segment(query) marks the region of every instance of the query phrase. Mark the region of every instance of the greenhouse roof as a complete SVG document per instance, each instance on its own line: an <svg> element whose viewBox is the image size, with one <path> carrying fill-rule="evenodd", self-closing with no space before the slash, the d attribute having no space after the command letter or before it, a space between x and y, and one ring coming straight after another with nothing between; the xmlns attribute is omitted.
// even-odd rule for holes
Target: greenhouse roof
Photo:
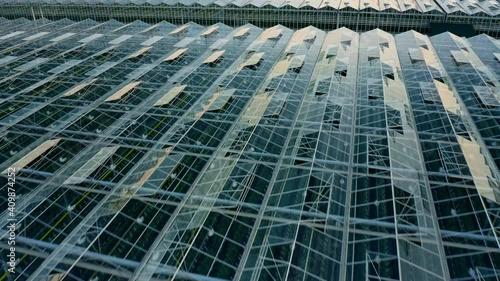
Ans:
<svg viewBox="0 0 500 281"><path fill-rule="evenodd" d="M446 32L432 37L413 31L393 34L377 29L359 33L343 27L328 32L313 26L295 30L279 25L264 29L250 24L234 27L219 23L205 27L192 22L181 25L142 22L47 20L0 20L0 165L0 180L8 186L15 167L16 273L2 275L14 280L204 280L430 280L496 280L500 271L500 245L497 221L500 199L500 69L498 40L483 34L466 39ZM2 254L6 254L10 213L5 210L0 213ZM8 207L8 196L0 196L1 203Z"/></svg>

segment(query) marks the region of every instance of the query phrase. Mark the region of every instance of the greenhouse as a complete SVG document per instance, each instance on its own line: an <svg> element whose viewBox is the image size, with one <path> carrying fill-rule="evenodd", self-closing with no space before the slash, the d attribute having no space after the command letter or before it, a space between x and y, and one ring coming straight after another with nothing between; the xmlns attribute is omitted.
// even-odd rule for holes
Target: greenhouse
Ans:
<svg viewBox="0 0 500 281"><path fill-rule="evenodd" d="M344 27L328 31L312 26L294 30L281 24L263 28L250 24L232 26L221 23L205 26L192 22L177 24L161 21L157 23L59 19L0 18L0 158L1 206L6 206L9 169L16 169L16 274L8 272L8 211L1 210L0 252L1 268L0 281L41 280L101 281L142 280L458 280L463 281L500 280L500 42L484 33L467 39L446 33L430 37L414 30L394 35L378 28L360 33Z"/></svg>
<svg viewBox="0 0 500 281"><path fill-rule="evenodd" d="M312 25L325 31L346 27L354 31L363 32L378 28L393 34L413 30L426 34L431 34L431 23L467 24L472 26L478 33L485 33L495 37L500 36L500 3L496 0L343 0L271 0L267 1L261 0L0 0L0 11L3 16L12 19L23 17L35 20L41 18L56 20L68 18L77 21L88 19L104 22L113 19L126 23L138 20L153 24L165 21L179 25L186 24L191 21L206 26L221 23L234 27L249 23L261 28L268 28L278 24L293 29L300 29Z"/></svg>

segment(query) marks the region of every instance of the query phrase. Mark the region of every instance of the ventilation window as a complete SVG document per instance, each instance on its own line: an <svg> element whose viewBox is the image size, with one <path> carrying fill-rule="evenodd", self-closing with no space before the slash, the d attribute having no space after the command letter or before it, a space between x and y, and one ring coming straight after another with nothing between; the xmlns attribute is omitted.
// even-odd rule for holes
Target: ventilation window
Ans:
<svg viewBox="0 0 500 281"><path fill-rule="evenodd" d="M271 92L276 90L282 78L282 76L276 76L278 77L273 77L269 82L269 83L266 87L265 91L267 92Z"/></svg>
<svg viewBox="0 0 500 281"><path fill-rule="evenodd" d="M181 35L187 32L188 30L189 25L185 25L183 26L182 26L176 29L169 33L171 35Z"/></svg>
<svg viewBox="0 0 500 281"><path fill-rule="evenodd" d="M340 122L342 113L342 107L339 105L332 105L330 104L326 106L323 122L328 124L332 124L335 128L339 129Z"/></svg>
<svg viewBox="0 0 500 281"><path fill-rule="evenodd" d="M424 61L424 58L420 49L416 48L409 48L408 50L411 61L413 64L415 63Z"/></svg>
<svg viewBox="0 0 500 281"><path fill-rule="evenodd" d="M180 59L186 52L189 49L187 48L182 48L177 50L164 60L166 62L172 63L173 62Z"/></svg>
<svg viewBox="0 0 500 281"><path fill-rule="evenodd" d="M389 48L389 44L388 40L384 38L380 38L379 40L379 44L383 51L384 48Z"/></svg>
<svg viewBox="0 0 500 281"><path fill-rule="evenodd" d="M460 51L453 50L449 52L451 52L451 55L455 62L457 66L463 65L466 64L470 64L470 63L468 59L461 49Z"/></svg>
<svg viewBox="0 0 500 281"><path fill-rule="evenodd" d="M266 110L263 115L265 117L275 118L279 118L282 114L284 107L287 95L286 93L280 93L274 95Z"/></svg>
<svg viewBox="0 0 500 281"><path fill-rule="evenodd" d="M453 113L449 112L448 113L449 117L452 124L456 133L456 134L469 140L470 141L471 139L466 126L464 122L462 121L461 117Z"/></svg>
<svg viewBox="0 0 500 281"><path fill-rule="evenodd" d="M411 127L410 128L414 129L414 126L412 121L411 112L408 106L408 105L405 104L404 107L407 124Z"/></svg>
<svg viewBox="0 0 500 281"><path fill-rule="evenodd" d="M347 69L343 69L345 70L339 70L335 71L335 75L336 74L340 76L345 77L347 76Z"/></svg>
<svg viewBox="0 0 500 281"><path fill-rule="evenodd" d="M368 61L370 62L372 61L380 58L379 52L379 48L374 46L369 46L367 50Z"/></svg>
<svg viewBox="0 0 500 281"><path fill-rule="evenodd" d="M326 79L319 81L318 84L315 94L316 96L320 96L325 95L329 93L330 81L329 79Z"/></svg>
<svg viewBox="0 0 500 281"><path fill-rule="evenodd" d="M387 116L387 120L388 128L393 130L401 134L403 134L403 128L402 124L401 115L399 111L389 106L387 106L386 110Z"/></svg>
<svg viewBox="0 0 500 281"><path fill-rule="evenodd" d="M301 73L300 72L304 63L305 57L305 55L298 55L300 56L295 56L293 57L291 62L288 68L297 73Z"/></svg>
<svg viewBox="0 0 500 281"><path fill-rule="evenodd" d="M264 52L257 53L253 52L249 58L242 64L240 66L240 70L246 67L247 68L254 70L255 70L260 66Z"/></svg>
<svg viewBox="0 0 500 281"><path fill-rule="evenodd" d="M341 42L341 44L345 51L348 48L346 47L350 47L351 45L351 39L343 39Z"/></svg>
<svg viewBox="0 0 500 281"><path fill-rule="evenodd" d="M488 87L484 86L474 86L474 89L476 94L483 105L487 107L499 107L499 103L495 96L490 90Z"/></svg>
<svg viewBox="0 0 500 281"><path fill-rule="evenodd" d="M379 84L379 80L375 79L367 79L367 90L368 100L382 100L383 98L383 89L381 85Z"/></svg>
<svg viewBox="0 0 500 281"><path fill-rule="evenodd" d="M425 103L430 104L434 104L440 102L440 98L439 95L434 87L433 83L424 82L420 82L420 91Z"/></svg>
<svg viewBox="0 0 500 281"><path fill-rule="evenodd" d="M218 64L222 59L225 52L225 50L220 50L222 51L217 51L212 53L203 63L213 67L218 65Z"/></svg>
<svg viewBox="0 0 500 281"><path fill-rule="evenodd" d="M338 50L338 46L336 45L330 45L326 51L326 58L331 60L332 59L337 56ZM499 56L500 58L500 53Z"/></svg>

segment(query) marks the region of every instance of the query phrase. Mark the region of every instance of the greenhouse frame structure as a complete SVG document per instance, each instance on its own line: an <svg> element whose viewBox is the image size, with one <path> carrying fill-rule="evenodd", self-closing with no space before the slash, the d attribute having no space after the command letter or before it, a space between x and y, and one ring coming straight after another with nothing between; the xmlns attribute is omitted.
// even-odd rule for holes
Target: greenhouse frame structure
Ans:
<svg viewBox="0 0 500 281"><path fill-rule="evenodd" d="M220 23L206 27L193 23L178 26L165 22L150 25L137 20L132 23L36 19L0 20L0 181L7 182L6 168L16 168L18 273L10 275L3 266L0 280L383 280L498 280L500 274L499 209L500 123L500 47L498 41L484 34L466 39L447 33L431 37L412 31L393 35L378 29L360 33L344 28L326 32L312 26L295 31L280 25L263 29L250 24L234 28ZM1 259L7 254L5 223L8 213L1 211ZM3 206L7 197L0 196Z"/></svg>

